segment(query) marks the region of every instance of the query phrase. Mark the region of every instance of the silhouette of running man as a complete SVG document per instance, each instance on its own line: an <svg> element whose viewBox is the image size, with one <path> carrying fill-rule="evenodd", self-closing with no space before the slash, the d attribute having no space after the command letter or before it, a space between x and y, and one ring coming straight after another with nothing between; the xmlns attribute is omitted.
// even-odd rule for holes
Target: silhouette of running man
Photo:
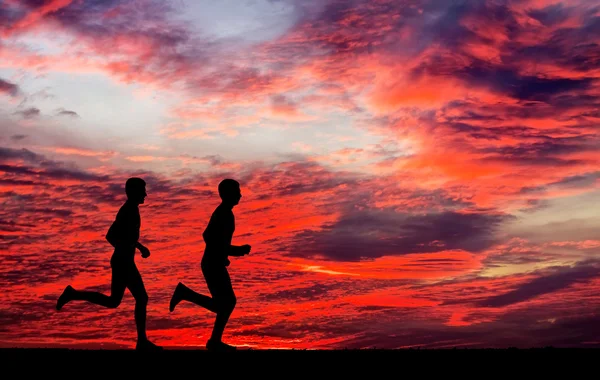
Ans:
<svg viewBox="0 0 600 380"><path fill-rule="evenodd" d="M192 290L179 281L170 302L170 312L174 310L178 303L185 300L205 308L216 314L214 325L211 337L207 342L206 349L212 351L236 351L236 347L222 342L222 336L229 318L235 307L237 300L233 290L231 280L227 268L230 263L228 256L243 256L249 254L251 249L250 245L235 246L231 244L232 239L235 228L235 220L232 210L234 206L238 204L241 197L240 185L237 181L230 179L224 179L218 186L219 195L222 201L215 209L203 234L203 238L205 242L205 250L201 262L201 269L212 297L200 294Z"/></svg>
<svg viewBox="0 0 600 380"><path fill-rule="evenodd" d="M139 242L141 221L138 204L143 204L146 196L146 183L143 179L134 177L127 180L125 187L127 199L118 212L114 221L107 232L106 239L115 248L110 262L112 271L111 292L110 296L97 292L76 290L69 284L57 300L56 309L61 310L64 305L70 301L79 300L85 301L108 308L117 308L120 304L127 287L135 300L135 319L137 330L137 339L136 350L162 350L162 348L149 341L146 334L146 311L148 300L148 296L140 274L134 260L136 247L144 258L150 257L150 250Z"/></svg>

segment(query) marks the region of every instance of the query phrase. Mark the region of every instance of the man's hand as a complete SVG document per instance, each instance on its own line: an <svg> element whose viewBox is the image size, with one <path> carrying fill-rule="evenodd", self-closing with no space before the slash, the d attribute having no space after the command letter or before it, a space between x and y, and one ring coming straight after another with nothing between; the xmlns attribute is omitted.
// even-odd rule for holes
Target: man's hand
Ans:
<svg viewBox="0 0 600 380"><path fill-rule="evenodd" d="M245 255L249 254L251 250L251 246L247 244L243 245L241 247L242 254Z"/></svg>
<svg viewBox="0 0 600 380"><path fill-rule="evenodd" d="M138 247L141 253L141 256L144 258L146 258L150 256L150 252L148 248L140 244Z"/></svg>

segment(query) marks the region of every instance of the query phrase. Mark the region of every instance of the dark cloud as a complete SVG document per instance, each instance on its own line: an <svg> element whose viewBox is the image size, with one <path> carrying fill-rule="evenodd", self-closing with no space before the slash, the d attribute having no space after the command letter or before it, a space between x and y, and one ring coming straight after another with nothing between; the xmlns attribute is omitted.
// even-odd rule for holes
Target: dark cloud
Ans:
<svg viewBox="0 0 600 380"><path fill-rule="evenodd" d="M52 217L66 218L74 214L74 212L70 210L65 209L43 208L38 208L34 207L23 211L31 212L31 213L39 215L43 215L46 214L51 216Z"/></svg>
<svg viewBox="0 0 600 380"><path fill-rule="evenodd" d="M169 29L153 28L152 21L164 21L167 14L172 14L174 9L168 2L157 0L146 1L144 8L136 7L119 0L108 0L106 1L82 1L72 2L58 13L46 16L60 22L66 27L74 29L85 34L90 34L94 37L104 38L120 30L126 32L136 32L136 27L142 25L145 21L149 24L145 28L152 40L156 39L168 46L172 46L180 42L182 38L186 38L187 34L182 28L177 30ZM109 13L114 17L104 18L102 23L93 22L88 17L102 17Z"/></svg>
<svg viewBox="0 0 600 380"><path fill-rule="evenodd" d="M313 300L322 299L331 290L331 286L323 284L316 284L311 286L282 290L267 294L262 297L266 302L273 301L306 300Z"/></svg>
<svg viewBox="0 0 600 380"><path fill-rule="evenodd" d="M0 178L0 183L2 184L14 186L29 186L34 185L43 187L47 186L45 184L41 184L37 182L30 180L23 180L11 178Z"/></svg>
<svg viewBox="0 0 600 380"><path fill-rule="evenodd" d="M253 188L259 194L256 199L271 199L302 194L317 194L324 191L335 189L335 194L328 196L324 200L326 204L360 203L373 192L368 188L371 184L367 181L363 181L353 173L339 171L335 173L317 163L305 161L300 157L297 161L282 162L276 167L271 168L263 167L243 173L240 177L242 183ZM268 193L261 190L268 189Z"/></svg>
<svg viewBox="0 0 600 380"><path fill-rule="evenodd" d="M470 85L481 86L503 93L517 99L524 100L549 101L554 95L575 90L584 90L590 87L593 80L590 78L576 79L564 78L547 78L528 75L520 75L516 69L505 67L496 67L482 63L475 63L467 67L460 69L455 72L456 77L465 81Z"/></svg>
<svg viewBox="0 0 600 380"><path fill-rule="evenodd" d="M597 342L600 335L600 316L572 316L558 319L553 323L549 322L543 323L538 322L544 318L549 318L550 311L538 316L530 308L497 321L486 323L480 323L460 328L431 323L427 326L420 325L417 321L404 318L402 324L396 325L392 324L387 331L376 330L364 327L355 331L349 328L346 336L352 336L333 345L338 349L362 349L367 348L396 349L402 347L407 347L428 349L451 348L482 348L486 349L495 348L499 349L516 348L525 349L547 347L600 347ZM396 310L388 310L388 314L394 314Z"/></svg>
<svg viewBox="0 0 600 380"><path fill-rule="evenodd" d="M556 259L556 255L549 253L545 250L535 245L529 244L519 241L515 242L510 242L490 251L482 262L486 268L506 267L508 265L518 265L547 262ZM532 205L532 209L536 207L536 205ZM530 212L532 210L524 210Z"/></svg>
<svg viewBox="0 0 600 380"><path fill-rule="evenodd" d="M364 324L361 328L356 321L346 321L343 317L333 316L329 316L324 313L311 319L294 323L280 322L274 323L261 327L244 331L235 332L231 335L242 336L258 336L262 337L266 336L278 338L291 339L304 337L308 335L316 335L328 337L336 337L359 333L360 331L364 331Z"/></svg>
<svg viewBox="0 0 600 380"><path fill-rule="evenodd" d="M16 134L9 137L14 141L19 141L24 139L28 137L27 135L20 134ZM0 146L0 150L2 149Z"/></svg>
<svg viewBox="0 0 600 380"><path fill-rule="evenodd" d="M581 164L593 164L593 155L583 155L579 153L592 153L600 151L600 138L594 131L595 127L587 122L578 124L572 127L568 126L551 128L547 127L541 128L528 126L529 118L545 118L566 121L572 120L574 116L568 116L576 106L591 110L583 113L593 113L594 104L578 104L576 98L564 102L562 110L549 104L538 102L527 102L517 106L483 105L468 101L455 101L448 104L436 113L435 117L425 117L419 118L430 131L439 135L444 144L452 144L479 156L482 161L494 161L523 166L551 166L570 167ZM568 95L560 95L551 102L561 103ZM521 118L522 125L512 125L514 118ZM522 193L542 190L526 187ZM503 125L498 127L493 119L498 119ZM594 179L579 179L578 184ZM551 184L556 187L562 187L562 184ZM578 112L583 120L582 112ZM486 121L482 126L481 120ZM488 122L488 115L492 117Z"/></svg>
<svg viewBox="0 0 600 380"><path fill-rule="evenodd" d="M67 326L67 331L63 332L56 331L44 334L43 336L51 340L65 339L78 341L85 340L97 340L101 341L107 338L107 334L106 329L98 328L94 331L88 331L84 330L76 331L70 331L68 330L72 330L72 326ZM40 337L39 332L33 330L29 330L21 334L21 337L26 338L31 338ZM117 348L130 348L124 345L110 344L108 346L114 349ZM77 347L73 346L69 345L69 347Z"/></svg>
<svg viewBox="0 0 600 380"><path fill-rule="evenodd" d="M599 62L598 55L599 46L595 37L599 35L598 16L593 16L596 12L591 8L587 13L585 7L572 7L559 3L542 8L531 7L527 12L529 16L539 21L542 25L538 27L528 23L517 22L516 12L510 8L510 4L486 1L479 2L458 2L448 6L437 22L448 25L443 34L451 37L441 39L446 47L456 48L463 59L473 59L467 51L462 51L464 47L473 44L483 45L496 43L483 34L493 28L509 37L500 47L503 66L482 68L479 60L476 67L461 73L476 83L486 84L497 90L520 99L544 98L547 93L554 93L587 86L586 78L583 82L543 77L523 76L515 73L522 61L537 62L554 62L563 67L586 71L598 67ZM536 28L542 32L571 17L576 17L584 21L581 26L555 28L550 38L541 37L533 42L530 38L522 39L518 37L535 32ZM462 21L467 16L482 26L471 33L456 33L462 29ZM441 9L440 2L426 2L424 15ZM431 28L425 26L423 32L428 32Z"/></svg>
<svg viewBox="0 0 600 380"><path fill-rule="evenodd" d="M565 68L585 72L596 70L600 65L600 60L598 53L600 46L597 41L600 34L600 17L596 16L597 10L592 7L591 1L589 6L569 7L559 3L539 9L531 9L528 14L542 23L544 27L550 27L569 18L584 22L580 25L572 25L561 27L556 27L549 38L542 38L530 43L521 43L514 41L508 42L503 51L503 62L551 62L556 65ZM525 25L521 27L523 32L530 32L531 25Z"/></svg>
<svg viewBox="0 0 600 380"><path fill-rule="evenodd" d="M516 46L508 47L507 52L510 48L510 53L506 53L508 59L513 59L517 61L530 60L534 61L544 60L551 61L560 66L582 72L586 72L597 69L600 65L600 60L597 56L597 53L600 49L600 45L594 42L586 43L581 40L582 36L567 32L563 30L559 30L552 39L540 43L536 45ZM579 38L577 45L571 45Z"/></svg>
<svg viewBox="0 0 600 380"><path fill-rule="evenodd" d="M12 264L2 269L0 284L5 288L21 285L32 286L36 284L42 284L53 283L62 278L72 278L81 273L88 271L102 272L110 269L106 259L103 255L92 255L92 250L87 250L83 247L69 251L54 251L44 246L58 242L55 235L41 235L32 233L28 235L21 235L11 243L23 248L18 254L10 254L4 259ZM69 255L85 255L85 266L70 262ZM4 245L0 238L0 248L7 249Z"/></svg>
<svg viewBox="0 0 600 380"><path fill-rule="evenodd" d="M23 306L12 304L10 308L0 310L0 331L9 332L17 326L21 326L40 321L41 310L45 307L50 306L47 304L42 304L39 302L32 302Z"/></svg>
<svg viewBox="0 0 600 380"><path fill-rule="evenodd" d="M278 94L271 97L271 106L273 111L289 112L292 113L297 111L297 107L296 103L284 95Z"/></svg>
<svg viewBox="0 0 600 380"><path fill-rule="evenodd" d="M582 113L593 112L600 104L600 100L597 96L585 94L575 94L563 93L555 96L547 102L523 101L518 104L511 105L503 104L487 104L479 102L468 102L462 101L456 102L452 102L448 105L455 105L454 109L466 114L469 110L475 110L488 116L501 118L499 120L505 120L509 118L517 118L522 119L522 123L526 124L530 119L551 118L558 120L570 120L569 111L576 110ZM467 120L477 120L467 117L460 118L462 115L450 116L450 120L464 121ZM531 131L537 133L551 133L558 130L550 128L545 130L533 129L531 127ZM527 128L526 125L517 125L511 126L502 126L502 131L506 128ZM567 125L560 129L562 130L569 129Z"/></svg>
<svg viewBox="0 0 600 380"><path fill-rule="evenodd" d="M0 5L0 28L4 27L8 27L20 19L24 16L25 12L17 7L11 7L6 4L6 2L2 2Z"/></svg>
<svg viewBox="0 0 600 380"><path fill-rule="evenodd" d="M558 181L552 182L542 186L528 187L524 187L520 189L520 194L529 194L543 192L554 189L571 189L584 188L592 186L600 179L600 172L593 172L584 174L566 177Z"/></svg>
<svg viewBox="0 0 600 380"><path fill-rule="evenodd" d="M201 158L208 160L211 165L216 167L226 162L221 156L217 155L208 155Z"/></svg>
<svg viewBox="0 0 600 380"><path fill-rule="evenodd" d="M549 184L549 186L556 186L562 188L578 188L587 187L592 185L597 182L600 178L600 171L595 171L597 172L588 173L580 175L576 175L567 177L559 181L554 182Z"/></svg>
<svg viewBox="0 0 600 380"><path fill-rule="evenodd" d="M503 136L510 136L517 137L521 140L527 139L550 140L556 135L564 136L566 130L575 136L586 133L585 124L580 124L576 126L562 126L558 128L535 128L527 125L530 119L548 118L563 121L580 120L585 123L585 117L595 117L600 106L600 99L592 95L580 94L562 94L551 99L549 103L523 101L519 105L493 104L469 101L452 101L437 111L435 117L420 117L424 122L435 123L451 128L455 131L473 136L480 135L487 139L499 140ZM598 136L590 134L586 136L586 139L598 140ZM521 125L514 124L513 118L519 118ZM503 122L501 127L494 126L498 122ZM481 121L490 122L482 126ZM593 125L588 129L594 129Z"/></svg>
<svg viewBox="0 0 600 380"><path fill-rule="evenodd" d="M417 1L413 0L369 2L365 0L351 1L338 0L325 2L317 12L304 12L305 19L299 22L300 29L316 50L334 55L351 54L370 54L374 52L410 54L417 55L434 43L453 49L462 47L465 43L490 43L489 38L465 27L461 21L468 16L476 17L483 23L501 24L513 30L517 24L516 20L510 9L505 4L493 2L461 2ZM406 28L415 30L410 40L400 38L397 33Z"/></svg>
<svg viewBox="0 0 600 380"><path fill-rule="evenodd" d="M556 3L541 9L532 9L527 12L529 16L539 21L546 26L552 26L563 22L569 18L573 8L565 6L563 3Z"/></svg>
<svg viewBox="0 0 600 380"><path fill-rule="evenodd" d="M245 80L243 73L252 72L248 80L258 80L268 77L251 68L231 67L223 69L221 61L218 66L218 76L213 72L205 73L206 68L212 67L209 61L216 59L217 51L223 47L210 36L198 36L191 32L196 27L188 24L179 17L183 5L161 0L147 0L141 8L138 4L116 0L105 1L72 1L56 11L43 14L35 23L50 22L75 35L80 46L86 46L97 54L106 58L106 66L111 74L128 82L142 78L143 82L149 80L166 87L182 83L194 92L215 89L213 85L234 88L248 87L234 78ZM38 12L45 2L29 1L21 6L17 4L9 4L4 9L15 14L14 22L4 25L5 30L19 33L18 22L34 12ZM142 52L132 51L130 41L141 42L147 49Z"/></svg>
<svg viewBox="0 0 600 380"><path fill-rule="evenodd" d="M7 81L0 78L0 93L4 93L12 96L16 96L20 91L18 86L17 85ZM0 15L0 19L1 21L1 17Z"/></svg>
<svg viewBox="0 0 600 380"><path fill-rule="evenodd" d="M78 118L79 116L77 112L61 108L57 110L57 115L60 116L67 116L71 117Z"/></svg>
<svg viewBox="0 0 600 380"><path fill-rule="evenodd" d="M0 172L8 173L18 175L27 175L38 178L42 177L57 179L76 179L82 181L101 181L109 178L106 176L101 176L74 169L54 168L50 167L40 171L30 168L18 166L4 165L0 165Z"/></svg>
<svg viewBox="0 0 600 380"><path fill-rule="evenodd" d="M337 0L318 2L291 2L296 9L296 23L291 32L293 39L282 44L268 44L265 48L272 64L284 70L302 62L304 57L320 57L339 54L371 54L375 51L393 55L398 53L416 56L434 43L452 52L451 57L443 54L430 57L416 71L436 75L451 75L465 80L468 84L484 86L520 99L549 101L552 97L561 93L589 88L591 78L559 78L519 74L519 64L522 60L532 58L542 59L546 51L550 62L558 55L586 60L597 59L598 48L592 37L598 33L598 19L592 11L584 15L584 26L567 29L557 29L549 40L525 43L519 38L521 34L530 32L533 26L517 21L523 16L511 8L511 3L486 1L464 2L418 1L414 0L369 2L364 0L345 1ZM126 77L150 74L168 83L184 80L190 89L215 90L237 93L251 89L255 91L267 91L282 72L267 75L252 67L237 67L233 65L222 70L226 75L201 75L192 68L199 62L212 59L217 43L206 40L195 40L186 24L170 22L168 18L178 10L170 2L148 1L142 9L116 0L103 2L89 1L71 3L59 11L44 15L93 42L99 50L119 49L112 43L117 35L146 40L151 48L143 58L133 57L128 61L129 71L122 74ZM500 62L493 65L474 58L466 51L464 46L496 44L488 32L491 28L506 34L507 38L500 50L506 55ZM553 26L581 10L558 4L547 7L527 10L528 14L542 24L540 28ZM397 34L406 28L412 31L413 38L409 41L397 38ZM324 63L324 70L345 70L334 63ZM482 28L465 27L465 20L475 20ZM30 9L40 8L39 2L27 2Z"/></svg>
<svg viewBox="0 0 600 380"><path fill-rule="evenodd" d="M20 115L24 118L27 119L37 117L40 115L40 111L38 108L34 107L30 107L23 110L17 111L14 113Z"/></svg>
<svg viewBox="0 0 600 380"><path fill-rule="evenodd" d="M134 76L152 76L158 81L168 85L186 79L184 75L191 73L198 64L204 63L212 57L212 41L196 39L190 34L188 26L183 22L172 22L168 19L176 10L169 2L154 0L145 2L144 7L115 0L103 2L91 1L80 2L74 1L57 13L48 16L86 40L100 53L112 54L118 52L121 47L114 44L115 38L126 38L134 40L142 40L149 46L149 50L142 57L130 56L126 72L116 71L115 74L130 78ZM110 13L110 17L104 16Z"/></svg>
<svg viewBox="0 0 600 380"><path fill-rule="evenodd" d="M20 159L35 165L36 166L17 166L9 164L0 164L0 171L9 174L13 174L19 176L24 175L28 175L35 178L74 179L85 181L104 181L108 180L108 176L98 175L86 172L73 166L69 166L65 163L49 160L43 156L24 148L20 149L16 149L0 147L0 162L11 161L7 159ZM20 180L17 178L11 178L14 180Z"/></svg>
<svg viewBox="0 0 600 380"><path fill-rule="evenodd" d="M480 149L478 152L487 155L482 160L507 161L532 165L541 165L545 166L552 165L563 166L586 162L585 161L560 157L570 154L588 151L599 151L595 142L598 139L594 136L579 135L581 136L569 137L543 138L544 141L528 143L521 143L511 146L488 147Z"/></svg>
<svg viewBox="0 0 600 380"><path fill-rule="evenodd" d="M595 70L600 64L598 57L600 46L593 37L598 34L598 18L585 15L583 10L558 4L540 9L531 8L528 12L530 16L540 21L543 26L534 26L530 23L517 22L517 18L522 18L507 3L486 1L470 2L446 2L424 1L417 6L423 9L422 14L400 17L396 27L401 27L403 22L416 28L415 38L410 42L385 47L386 53L398 51L404 54L411 49L411 45L424 47L413 51L414 56L434 43L440 44L438 53L427 54L412 72L415 79L422 76L453 77L464 81L467 85L485 88L524 101L538 101L554 104L553 99L561 95L585 96L579 92L591 89L595 80L593 73L588 77L553 77L550 73L528 74L523 73L523 66L528 63L551 62L568 69L576 69L582 72ZM582 14L585 21L581 27L557 28L549 39L541 38L534 42L528 36L538 28L548 28L572 16L576 11ZM468 49L474 46L496 46L502 58L498 61L487 61L474 57ZM490 38L501 34L507 37L501 42ZM469 20L475 27L466 28L464 20ZM598 96L586 94L592 98L595 102Z"/></svg>
<svg viewBox="0 0 600 380"><path fill-rule="evenodd" d="M17 223L14 221L0 221L0 230L8 232L15 232L19 231L23 228L32 228L36 226L32 224L25 224ZM1 194L4 199L5 195Z"/></svg>
<svg viewBox="0 0 600 380"><path fill-rule="evenodd" d="M390 210L369 210L346 213L334 224L322 226L322 231L304 231L293 237L293 243L286 247L289 254L295 256L305 256L322 255L332 260L345 261L355 261L363 259L402 254L436 252L459 249L478 253L496 243L495 230L500 224L511 217L504 215L480 214L464 214L453 212L447 212L435 214L415 215L404 214Z"/></svg>
<svg viewBox="0 0 600 380"><path fill-rule="evenodd" d="M38 163L43 161L44 157L29 150L24 148L20 149L14 149L10 148L0 147L0 161L6 161L6 159L13 158L21 159L33 163Z"/></svg>
<svg viewBox="0 0 600 380"><path fill-rule="evenodd" d="M528 213L532 213L541 210L546 209L550 207L551 203L550 201L546 199L541 199L531 198L526 200L526 207L522 209L518 210L521 212Z"/></svg>
<svg viewBox="0 0 600 380"><path fill-rule="evenodd" d="M501 295L493 296L478 302L478 306L483 307L502 307L529 300L538 296L558 291L578 282L584 282L595 278L600 277L600 264L591 262L593 263L582 263L572 267L563 267L554 269L550 274L545 274L533 280L520 285L517 289Z"/></svg>
<svg viewBox="0 0 600 380"><path fill-rule="evenodd" d="M282 196L288 196L301 194L306 193L315 193L326 190L334 188L339 185L348 183L343 179L338 179L332 178L326 182L304 183L283 183L273 190L279 195Z"/></svg>

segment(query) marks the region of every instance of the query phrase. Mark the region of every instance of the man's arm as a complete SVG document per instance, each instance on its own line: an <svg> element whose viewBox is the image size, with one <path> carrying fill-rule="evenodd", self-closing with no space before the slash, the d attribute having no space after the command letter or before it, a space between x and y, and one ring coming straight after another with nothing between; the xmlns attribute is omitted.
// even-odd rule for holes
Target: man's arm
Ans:
<svg viewBox="0 0 600 380"><path fill-rule="evenodd" d="M217 227L210 226L203 233L203 238L206 244L209 245L219 251L224 253L228 256L240 256L238 253L241 247L232 245L228 242L227 236L222 232L223 230Z"/></svg>
<svg viewBox="0 0 600 380"><path fill-rule="evenodd" d="M250 251L250 245L245 244L247 245L238 246L234 245L230 245L228 252L228 256L232 256L236 257L243 256L249 253Z"/></svg>
<svg viewBox="0 0 600 380"><path fill-rule="evenodd" d="M150 252L148 248L141 244L142 243L137 242L136 244L136 248L141 252L141 256L144 258L146 258L150 256Z"/></svg>

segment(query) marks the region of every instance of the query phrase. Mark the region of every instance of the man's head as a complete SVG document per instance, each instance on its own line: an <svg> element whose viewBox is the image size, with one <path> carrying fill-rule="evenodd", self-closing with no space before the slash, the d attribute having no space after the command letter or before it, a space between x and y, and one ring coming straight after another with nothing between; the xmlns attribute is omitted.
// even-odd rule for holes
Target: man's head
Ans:
<svg viewBox="0 0 600 380"><path fill-rule="evenodd" d="M223 179L219 184L218 188L219 194L223 202L233 206L238 204L242 196L241 194L240 185L238 182L232 179Z"/></svg>
<svg viewBox="0 0 600 380"><path fill-rule="evenodd" d="M126 182L125 189L128 199L129 200L137 204L144 204L144 199L147 195L145 185L146 187L146 183L143 179L135 177L131 177Z"/></svg>

